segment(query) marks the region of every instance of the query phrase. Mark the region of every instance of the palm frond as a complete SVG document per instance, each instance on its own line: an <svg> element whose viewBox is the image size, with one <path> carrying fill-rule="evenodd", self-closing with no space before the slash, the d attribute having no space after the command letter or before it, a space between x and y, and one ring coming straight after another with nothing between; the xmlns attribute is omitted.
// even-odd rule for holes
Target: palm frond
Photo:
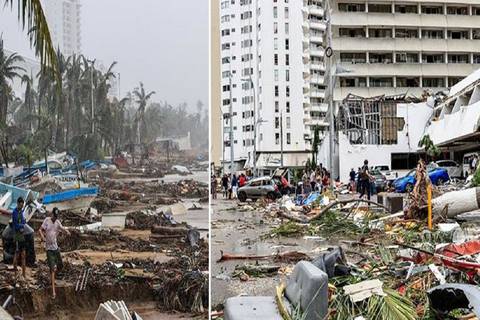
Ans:
<svg viewBox="0 0 480 320"><path fill-rule="evenodd" d="M49 67L54 70L58 84L61 84L61 78L58 71L58 62L56 53L42 5L40 0L5 0L5 3L10 5L13 10L14 6L14 3L16 3L18 18L21 23L24 30L27 28L30 40L30 44L34 47L36 54L40 58L42 69Z"/></svg>

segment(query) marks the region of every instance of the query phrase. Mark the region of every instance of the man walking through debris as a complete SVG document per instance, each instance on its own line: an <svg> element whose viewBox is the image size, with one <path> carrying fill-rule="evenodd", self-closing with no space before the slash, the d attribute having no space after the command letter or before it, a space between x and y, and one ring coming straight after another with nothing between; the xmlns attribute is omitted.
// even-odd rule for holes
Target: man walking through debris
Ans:
<svg viewBox="0 0 480 320"><path fill-rule="evenodd" d="M360 172L360 179L361 189L360 198L363 198L364 195L367 194L367 199L370 200L371 198L371 187L370 182L371 176L369 172L368 164L368 160L365 160Z"/></svg>
<svg viewBox="0 0 480 320"><path fill-rule="evenodd" d="M57 237L60 231L66 232L69 236L70 232L66 229L65 229L58 218L59 214L59 209L55 207L52 211L52 217L45 218L39 231L42 240L45 241L45 246L47 253L47 262L50 269L51 280L52 290L52 299L55 299L56 295L55 288L55 274L57 270L61 270L63 266L59 248L57 242Z"/></svg>
<svg viewBox="0 0 480 320"><path fill-rule="evenodd" d="M225 173L222 178L222 182L223 194L224 198L226 199L228 195L228 190L229 180L227 175Z"/></svg>
<svg viewBox="0 0 480 320"><path fill-rule="evenodd" d="M238 179L236 175L237 174L233 174L232 176L231 183L232 194L232 198L235 199L237 198L238 183Z"/></svg>
<svg viewBox="0 0 480 320"><path fill-rule="evenodd" d="M20 259L21 266L22 270L22 275L25 280L26 274L26 242L24 232L25 225L26 223L24 215L23 217L24 200L21 196L17 200L17 204L15 208L12 213L12 225L14 230L15 252L13 262L15 277L16 278L18 259Z"/></svg>

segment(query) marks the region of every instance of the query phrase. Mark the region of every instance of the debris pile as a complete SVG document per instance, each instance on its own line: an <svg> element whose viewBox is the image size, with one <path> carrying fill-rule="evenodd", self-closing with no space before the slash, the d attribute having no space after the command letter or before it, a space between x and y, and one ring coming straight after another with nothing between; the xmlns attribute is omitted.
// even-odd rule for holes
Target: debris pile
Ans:
<svg viewBox="0 0 480 320"><path fill-rule="evenodd" d="M140 319L138 315L129 312L124 303L110 300L123 300L128 303L153 301L159 309L199 314L208 311L208 247L197 230L186 222L179 223L175 219L180 215L186 215L187 209L183 201L196 202L208 195L208 185L192 179L185 179L177 174L185 168L154 159L137 165L114 158L113 162L92 162L72 171L61 170L58 175L35 175L36 179L30 179L28 175L19 179L25 188L25 195L34 195L40 201L50 198L53 205L61 208L59 219L69 229L70 235L60 234L58 243L62 253L63 267L57 274L57 303L67 309L89 308L98 307L97 319ZM50 311L46 309L51 303L45 292L50 292L50 273L45 257L44 243L34 237L34 245L36 256L36 268L29 269L27 278L21 283L15 282L11 267L0 263L0 300L4 299L13 292L13 288L17 284L16 298L26 315L45 314ZM28 217L30 225L36 232L51 209L47 206ZM186 160L182 164L188 166L193 162L198 168L198 163ZM32 193L30 187L39 193ZM3 249L5 257L7 245ZM192 215L201 214L193 211Z"/></svg>
<svg viewBox="0 0 480 320"><path fill-rule="evenodd" d="M231 260L237 260L228 281L251 281L285 275L288 284L295 263L302 260L309 261L328 275L328 319L453 319L475 319L480 317L480 276L480 210L478 202L479 188L455 181L439 186L433 185L424 162L420 160L415 173L415 184L411 192L406 194L384 193L371 201L355 198L337 189L303 195L278 197L274 202L264 199L254 202L240 203L231 209L237 213L250 212L261 220L267 232L260 235L257 241L271 241L279 238L279 249L293 242L301 248L292 259L278 259L291 251L280 250L270 254L253 255L221 252L216 264L221 264ZM246 242L236 236L237 241L248 247L255 239Z"/></svg>

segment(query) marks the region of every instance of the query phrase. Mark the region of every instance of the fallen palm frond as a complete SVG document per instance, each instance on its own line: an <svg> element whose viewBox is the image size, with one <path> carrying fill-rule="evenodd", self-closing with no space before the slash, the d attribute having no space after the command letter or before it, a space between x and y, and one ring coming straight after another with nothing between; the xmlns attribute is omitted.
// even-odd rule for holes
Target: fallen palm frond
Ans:
<svg viewBox="0 0 480 320"><path fill-rule="evenodd" d="M351 219L349 219L339 213L335 211L329 211L310 224L309 229L309 235L318 235L331 236L336 234L349 235L354 235L363 233L367 230L361 225L356 223Z"/></svg>
<svg viewBox="0 0 480 320"><path fill-rule="evenodd" d="M394 290L390 289L384 289L386 296L373 295L368 299L358 303L352 303L349 296L342 294L336 296L333 302L333 307L330 315L330 319L339 320L349 320L358 316L362 316L367 319L384 320L389 320L393 319L398 320L413 320L417 319L415 307L411 301Z"/></svg>
<svg viewBox="0 0 480 320"><path fill-rule="evenodd" d="M272 237L277 236L282 236L286 237L297 236L302 235L305 231L306 230L305 226L292 221L286 223L284 223L270 231L268 235Z"/></svg>

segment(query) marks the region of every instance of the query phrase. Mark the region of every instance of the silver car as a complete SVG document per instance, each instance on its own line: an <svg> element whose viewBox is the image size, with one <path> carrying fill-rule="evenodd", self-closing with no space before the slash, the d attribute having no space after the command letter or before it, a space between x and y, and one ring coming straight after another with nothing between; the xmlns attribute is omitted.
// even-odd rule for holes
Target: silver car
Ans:
<svg viewBox="0 0 480 320"><path fill-rule="evenodd" d="M259 198L266 197L273 200L280 196L278 189L278 187L275 183L272 177L267 176L263 177L255 178L248 181L243 187L239 188L237 194L238 198L241 202L245 202L248 199L253 199L255 200Z"/></svg>

